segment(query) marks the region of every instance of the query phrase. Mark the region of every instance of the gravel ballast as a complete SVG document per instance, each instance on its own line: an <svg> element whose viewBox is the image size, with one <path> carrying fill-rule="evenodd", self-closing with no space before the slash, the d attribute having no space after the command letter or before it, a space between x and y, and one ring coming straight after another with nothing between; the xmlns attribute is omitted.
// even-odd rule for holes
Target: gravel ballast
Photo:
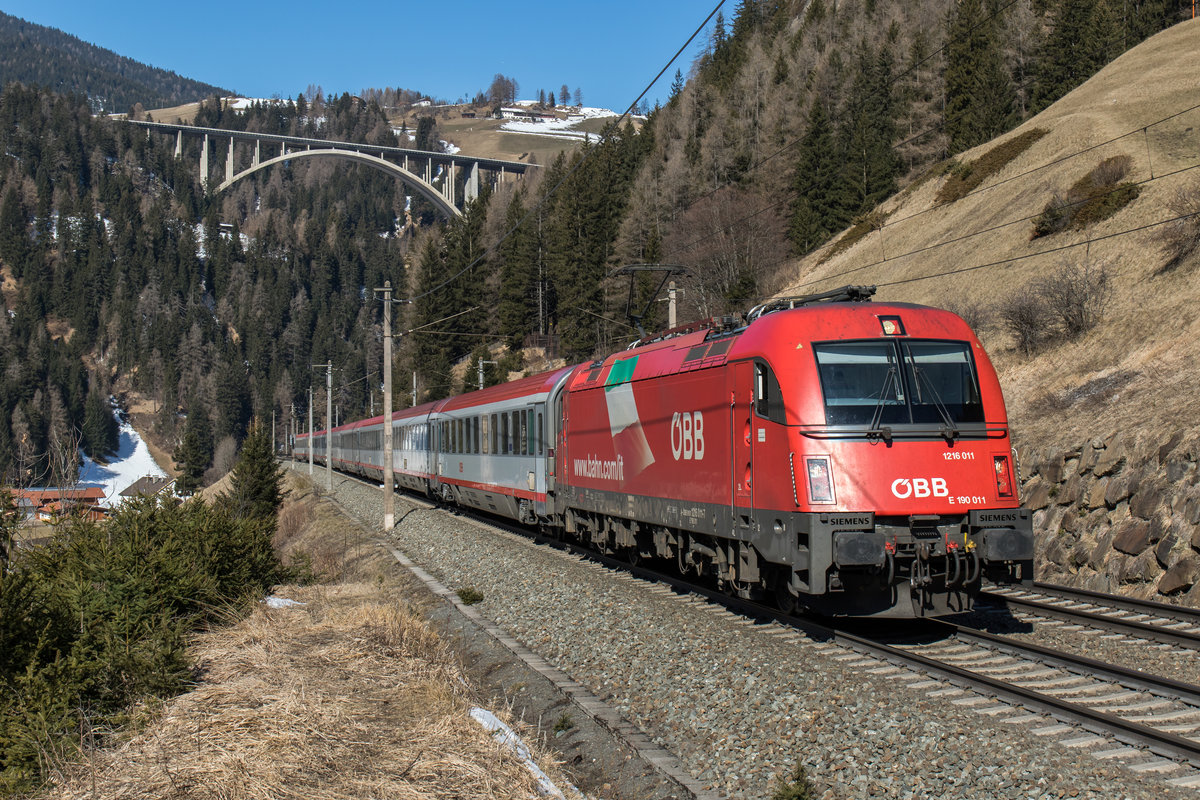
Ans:
<svg viewBox="0 0 1200 800"><path fill-rule="evenodd" d="M1026 717L1024 724L1007 723L952 702L963 695L944 684L905 686L918 680L910 673L886 669L835 645L814 642L778 625L757 625L706 602L688 598L463 517L412 505L397 495L397 525L391 536L395 546L452 589L472 588L484 597L475 607L526 646L615 707L681 761L686 769L710 789L731 798L766 798L797 763L804 764L819 797L980 798L1101 797L1105 798L1196 797L1196 791L1169 786L1160 775L1140 774L1033 732L1055 722L1013 710L1012 717ZM368 527L378 531L383 517L379 490L338 477L333 496Z"/></svg>

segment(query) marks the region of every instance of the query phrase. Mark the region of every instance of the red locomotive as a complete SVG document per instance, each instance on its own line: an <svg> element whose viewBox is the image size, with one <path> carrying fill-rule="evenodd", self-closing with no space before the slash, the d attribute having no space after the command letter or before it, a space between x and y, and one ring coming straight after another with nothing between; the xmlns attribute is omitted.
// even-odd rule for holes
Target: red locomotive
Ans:
<svg viewBox="0 0 1200 800"><path fill-rule="evenodd" d="M950 312L915 305L868 303L874 287L849 287L827 294L775 300L752 310L740 326L731 319L676 329L599 360L406 410L393 416L397 483L447 501L538 525L630 559L658 556L743 596L770 593L785 610L801 605L832 615L913 617L967 611L984 575L998 582L1032 582L1033 539L1029 511L1020 507L1004 403L995 371L970 327ZM374 477L382 476L382 419L376 418L333 429L333 465ZM308 457L307 436L295 440L295 457ZM325 432L314 435L315 455L323 461Z"/></svg>

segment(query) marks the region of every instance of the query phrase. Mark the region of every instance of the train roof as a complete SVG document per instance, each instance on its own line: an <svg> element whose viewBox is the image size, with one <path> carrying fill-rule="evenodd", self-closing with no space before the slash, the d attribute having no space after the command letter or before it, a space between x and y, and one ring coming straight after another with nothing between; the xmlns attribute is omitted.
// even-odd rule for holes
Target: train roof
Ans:
<svg viewBox="0 0 1200 800"><path fill-rule="evenodd" d="M727 361L791 352L808 342L847 339L866 339L890 336L977 341L967 324L953 312L917 304L858 302L832 302L763 311L744 326L735 327L727 321L710 327L688 326L650 340L645 340L628 349L579 367L568 385L572 392L719 366Z"/></svg>
<svg viewBox="0 0 1200 800"><path fill-rule="evenodd" d="M453 411L519 399L544 399L563 376L578 368L576 364L489 387L442 400L436 403L436 411Z"/></svg>

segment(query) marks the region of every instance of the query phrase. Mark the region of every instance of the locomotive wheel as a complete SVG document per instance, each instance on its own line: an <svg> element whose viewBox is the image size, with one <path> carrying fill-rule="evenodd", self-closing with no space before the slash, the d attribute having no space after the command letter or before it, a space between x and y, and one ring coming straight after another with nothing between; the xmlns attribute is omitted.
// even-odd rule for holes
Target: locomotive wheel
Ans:
<svg viewBox="0 0 1200 800"><path fill-rule="evenodd" d="M794 615L797 611L799 607L798 598L792 595L784 583L780 582L776 584L774 593L775 599L775 603L781 612L788 615Z"/></svg>

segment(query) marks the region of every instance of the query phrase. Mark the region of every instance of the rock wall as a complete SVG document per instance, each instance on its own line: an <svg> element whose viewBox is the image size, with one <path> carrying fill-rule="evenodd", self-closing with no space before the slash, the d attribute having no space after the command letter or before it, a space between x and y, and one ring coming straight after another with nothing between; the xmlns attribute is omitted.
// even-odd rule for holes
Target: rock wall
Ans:
<svg viewBox="0 0 1200 800"><path fill-rule="evenodd" d="M1037 580L1200 607L1200 429L1181 430L1157 441L1150 434L1116 434L1106 440L1093 440L1069 451L1018 443L1017 454L1022 483L1021 498L1032 514L1037 544L1035 567Z"/></svg>

